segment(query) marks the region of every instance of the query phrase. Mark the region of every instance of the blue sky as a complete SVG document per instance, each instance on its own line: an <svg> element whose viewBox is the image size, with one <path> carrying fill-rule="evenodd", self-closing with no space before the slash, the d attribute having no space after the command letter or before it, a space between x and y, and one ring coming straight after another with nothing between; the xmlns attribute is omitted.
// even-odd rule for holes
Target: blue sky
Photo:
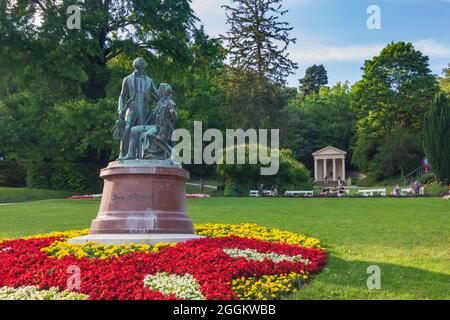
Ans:
<svg viewBox="0 0 450 320"><path fill-rule="evenodd" d="M443 68L450 64L450 0L292 0L284 0L284 8L290 12L282 18L287 21L295 28L290 35L297 38L297 43L292 45L289 49L291 59L299 64L299 68L296 73L288 79L291 86L297 86L299 78L303 77L306 68L313 64L324 64L328 72L330 84L347 80L353 83L361 78L361 67L366 59L370 59L391 41L406 41L411 42L419 49L430 58L430 65L433 73L440 75ZM225 33L227 29L225 13L221 5L231 2L227 0L193 0L193 7L197 15L205 26L206 32L212 36ZM377 5L381 11L381 30L368 30L367 25L367 20L369 16L366 9L371 5Z"/></svg>

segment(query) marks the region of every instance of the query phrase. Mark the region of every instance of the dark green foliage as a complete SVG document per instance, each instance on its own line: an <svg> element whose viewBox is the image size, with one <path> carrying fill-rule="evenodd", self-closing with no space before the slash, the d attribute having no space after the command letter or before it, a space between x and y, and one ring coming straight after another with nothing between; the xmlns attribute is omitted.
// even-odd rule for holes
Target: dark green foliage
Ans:
<svg viewBox="0 0 450 320"><path fill-rule="evenodd" d="M21 164L17 162L13 161L8 161L4 160L0 162L0 186L9 187L22 187L26 186L26 167Z"/></svg>
<svg viewBox="0 0 450 320"><path fill-rule="evenodd" d="M309 171L300 163L295 160L290 150L282 149L279 154L280 163L279 164L279 170L277 174L272 176L264 176L260 174L261 164L252 165L248 164L223 164L217 165L217 176L223 180L225 184L224 195L233 195L237 192L242 195L247 196L250 190L256 190L263 183L265 188L270 190L272 186L276 186L279 193L281 194L286 190L308 190L312 189L312 182ZM248 160L249 147L246 146L245 155ZM242 146L233 148L236 150Z"/></svg>
<svg viewBox="0 0 450 320"><path fill-rule="evenodd" d="M302 96L306 96L312 93L318 93L321 87L328 85L328 78L326 68L322 65L314 65L307 68L305 74L304 78L299 80L300 84L300 92Z"/></svg>
<svg viewBox="0 0 450 320"><path fill-rule="evenodd" d="M313 169L313 158L311 154L320 149L329 145L336 147L348 152L347 158L351 160L351 152L350 148L355 132L355 118L354 114L350 108L351 98L349 85L339 83L331 88L323 87L317 94L313 93L303 98L299 97L290 101L290 105L284 108L279 122L281 146L292 150L296 159L305 164L308 168Z"/></svg>
<svg viewBox="0 0 450 320"><path fill-rule="evenodd" d="M172 65L173 68L181 68L192 61L188 48L190 32L196 19L191 9L189 0L167 0L163 1L123 0L108 1L88 0L82 1L66 0L56 2L52 0L25 0L21 1L5 0L0 7L0 60L2 61L0 73L8 73L8 78L0 82L0 92L8 92L30 88L35 92L40 91L50 101L54 102L62 98L75 98L82 94L88 99L104 98L110 74L106 66L109 61L121 53L143 55L153 64ZM68 5L76 4L81 7L81 30L69 30L66 26L68 16L66 12ZM42 20L41 24L36 23L38 15Z"/></svg>
<svg viewBox="0 0 450 320"><path fill-rule="evenodd" d="M426 154L429 160L433 172L445 183L450 183L450 107L448 101L448 99L444 93L437 94L434 104L430 111L426 114L424 122L424 146Z"/></svg>
<svg viewBox="0 0 450 320"><path fill-rule="evenodd" d="M423 185L430 183L436 180L437 179L436 175L432 172L428 172L421 175L419 179L420 183Z"/></svg>
<svg viewBox="0 0 450 320"><path fill-rule="evenodd" d="M390 134L386 136L384 141L382 142L369 166L370 174L377 180L392 177L399 173L402 177L420 166L421 160L423 157L423 152L421 136L417 133L410 129L398 127L400 128L394 128Z"/></svg>
<svg viewBox="0 0 450 320"><path fill-rule="evenodd" d="M0 103L0 150L7 159L12 154L17 157L22 158L27 158L32 157L35 152L36 146L39 142L39 136L43 133L42 122L46 115L46 111L41 105L42 99L35 94L26 91L10 95L1 98Z"/></svg>
<svg viewBox="0 0 450 320"><path fill-rule="evenodd" d="M375 163L387 162L381 159L392 159L395 163L402 162L402 157L398 158L395 148L383 147L386 141L394 141L396 134L394 130L402 127L413 135L403 142L413 144L405 147L409 152L415 150L416 154L407 156L411 159L420 159L424 151L416 147L416 138L420 139L423 117L431 106L433 98L438 89L436 78L431 72L428 62L428 57L423 55L420 51L415 50L411 43L398 42L389 44L378 56L366 61L363 68L363 79L355 84L352 89L352 106L358 120L356 139L352 162L361 170L365 171L377 169L384 170ZM402 166L406 171L406 164L395 168L390 174L400 174ZM385 154L390 150L394 152L389 155ZM417 161L416 168L421 164ZM377 156L383 150L384 154Z"/></svg>
<svg viewBox="0 0 450 320"><path fill-rule="evenodd" d="M31 188L46 189L52 189L52 185L51 178L52 172L51 163L45 162L36 162L31 163L28 167L27 178L27 186Z"/></svg>
<svg viewBox="0 0 450 320"><path fill-rule="evenodd" d="M99 173L102 166L82 163L56 162L34 162L28 167L27 183L28 187L32 188L60 190L69 191L82 194L97 193L101 193L102 181L99 177Z"/></svg>
<svg viewBox="0 0 450 320"><path fill-rule="evenodd" d="M103 99L93 103L83 100L74 100L55 105L53 112L49 115L45 123L45 131L44 138L42 142L42 153L45 159L51 159L55 161L81 162L105 164L114 158L118 143L112 139L112 130L116 117L116 99Z"/></svg>

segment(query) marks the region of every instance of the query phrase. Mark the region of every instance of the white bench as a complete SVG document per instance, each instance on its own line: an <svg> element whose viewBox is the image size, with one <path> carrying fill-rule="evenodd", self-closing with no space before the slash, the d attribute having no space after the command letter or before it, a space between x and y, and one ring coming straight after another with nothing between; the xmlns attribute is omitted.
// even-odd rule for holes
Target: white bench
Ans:
<svg viewBox="0 0 450 320"><path fill-rule="evenodd" d="M300 197L298 196L308 197L312 197L313 195L313 191L311 190L305 191L299 190L301 191L286 191L284 195L287 196L293 196Z"/></svg>
<svg viewBox="0 0 450 320"><path fill-rule="evenodd" d="M250 190L249 196L250 195L252 197L259 197L259 191L257 190ZM265 196L272 196L272 191L270 190L263 190L264 197Z"/></svg>
<svg viewBox="0 0 450 320"><path fill-rule="evenodd" d="M403 196L408 195L412 195L413 193L413 192L412 188L404 188L406 189L401 189L401 195Z"/></svg>
<svg viewBox="0 0 450 320"><path fill-rule="evenodd" d="M401 189L401 194L402 196L411 195L415 195L415 194L412 188L404 188L406 189ZM425 191L423 187L422 186L419 190L419 195L424 195L425 193Z"/></svg>
<svg viewBox="0 0 450 320"><path fill-rule="evenodd" d="M366 197L377 195L386 196L386 189L366 189L362 190L358 190L358 194L359 193Z"/></svg>

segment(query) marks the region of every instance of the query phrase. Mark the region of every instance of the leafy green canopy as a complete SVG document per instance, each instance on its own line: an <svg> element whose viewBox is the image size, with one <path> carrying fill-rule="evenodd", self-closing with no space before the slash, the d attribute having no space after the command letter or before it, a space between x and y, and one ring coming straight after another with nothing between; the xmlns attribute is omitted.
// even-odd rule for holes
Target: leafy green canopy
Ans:
<svg viewBox="0 0 450 320"><path fill-rule="evenodd" d="M290 102L288 106L283 108L279 123L280 129L281 147L291 149L296 159L305 164L308 168L313 169L313 160L312 153L326 146L331 145L346 151L351 151L350 147L352 143L355 132L355 117L353 112L350 107L351 101L350 87L348 83L339 83L331 88L326 87L322 87L318 93L312 93L306 97L298 96ZM347 155L351 158L351 152Z"/></svg>
<svg viewBox="0 0 450 320"><path fill-rule="evenodd" d="M198 28L193 25L196 20L190 7L190 0L145 1L141 0L100 1L87 0L79 3L75 1L29 0L14 1L8 0L0 3L0 93L0 152L8 158L17 158L83 162L103 164L116 156L113 151L117 148L111 141L111 129L115 119L116 100L119 93L122 78L130 73L132 60L137 56L144 56L149 63L148 74L158 82L168 82L173 84L181 118L180 125L190 127L188 121L202 120L206 126L219 126L216 111L219 101L216 77L223 66L224 52L219 40L208 38L202 27ZM81 18L81 30L68 30L66 26L66 7L75 3L82 7Z"/></svg>
<svg viewBox="0 0 450 320"><path fill-rule="evenodd" d="M170 64L178 68L184 64L190 63L192 59L188 49L188 44L195 17L190 6L190 0L107 0L103 1L93 0L78 1L72 0L4 0L0 6L0 59L3 63L0 71L11 75L1 83L1 91L6 92L28 89L45 94L48 99L75 97L81 94L90 99L105 98L107 84L110 76L106 64L121 53L143 54L151 63ZM68 16L66 11L69 6L75 4L81 8L81 30L71 30L66 27Z"/></svg>
<svg viewBox="0 0 450 320"><path fill-rule="evenodd" d="M386 174L394 174L415 169L421 163L410 161L411 156L419 161L423 154L423 150L414 146L416 140L421 140L421 130L424 115L430 108L434 96L438 89L436 78L431 72L428 62L428 57L415 49L411 43L398 42L389 44L378 56L366 61L363 68L363 78L355 84L352 90L352 107L358 119L357 126L356 142L354 146L353 163L361 170L370 171L376 176L381 178ZM399 136L404 135L394 131L399 128L407 130L410 138L402 141L411 145L405 147L413 153L407 157L396 156L388 150L395 150L388 146ZM387 161L393 161L396 169L386 171L383 164Z"/></svg>

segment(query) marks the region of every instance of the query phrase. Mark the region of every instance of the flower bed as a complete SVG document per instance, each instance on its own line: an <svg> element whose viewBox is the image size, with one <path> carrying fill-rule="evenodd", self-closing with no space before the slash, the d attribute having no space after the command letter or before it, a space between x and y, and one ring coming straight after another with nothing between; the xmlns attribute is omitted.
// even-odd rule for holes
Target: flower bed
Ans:
<svg viewBox="0 0 450 320"><path fill-rule="evenodd" d="M102 246L92 243L81 245L69 244L66 239L88 233L87 230L73 231L36 236L20 239L0 241L0 299L278 299L297 290L315 274L319 272L327 260L326 251L320 248L320 242L316 239L276 229L272 229L250 224L233 225L217 224L195 225L196 233L207 237L176 244ZM75 278L80 285L76 287L69 286ZM73 270L79 270L79 274L74 274Z"/></svg>
<svg viewBox="0 0 450 320"><path fill-rule="evenodd" d="M68 197L68 199L95 199L102 198L102 194L93 194L91 195L73 195ZM186 194L186 198L191 199L205 198L209 198L211 196L207 194Z"/></svg>

